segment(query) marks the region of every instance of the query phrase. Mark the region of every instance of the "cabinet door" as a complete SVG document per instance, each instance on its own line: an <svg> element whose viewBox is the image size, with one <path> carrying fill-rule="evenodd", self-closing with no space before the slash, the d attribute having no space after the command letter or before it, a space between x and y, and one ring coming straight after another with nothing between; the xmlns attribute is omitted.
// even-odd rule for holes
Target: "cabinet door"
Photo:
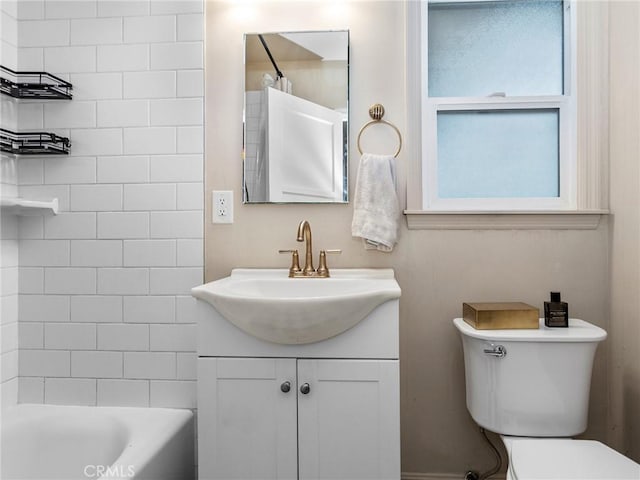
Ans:
<svg viewBox="0 0 640 480"><path fill-rule="evenodd" d="M388 480L400 478L399 382L398 360L305 360L300 359L298 363L298 420L299 476L300 480L323 479L345 479ZM304 394L304 385L309 383L308 393Z"/></svg>
<svg viewBox="0 0 640 480"><path fill-rule="evenodd" d="M200 480L227 479L297 479L296 363L293 359L209 358L198 358L198 396L199 476ZM290 390L285 393L281 387L284 382L290 382Z"/></svg>

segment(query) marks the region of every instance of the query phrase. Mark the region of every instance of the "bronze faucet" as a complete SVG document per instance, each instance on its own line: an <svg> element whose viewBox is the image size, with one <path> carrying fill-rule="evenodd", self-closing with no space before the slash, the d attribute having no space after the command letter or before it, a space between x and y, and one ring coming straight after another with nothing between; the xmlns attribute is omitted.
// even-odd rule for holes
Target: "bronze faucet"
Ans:
<svg viewBox="0 0 640 480"><path fill-rule="evenodd" d="M299 265L299 256L297 250L279 250L279 253L292 253L292 262L289 271L289 277L293 277L297 278L302 277L315 277L326 278L330 276L326 261L326 255L333 253L341 253L341 250L320 250L319 268L316 270L313 265L312 240L312 234L310 224L306 219L299 223L296 240L300 242L306 241L305 261L304 268L301 269Z"/></svg>
<svg viewBox="0 0 640 480"><path fill-rule="evenodd" d="M313 274L315 270L313 266L312 249L312 236L310 224L307 220L304 220L299 223L297 234L297 241L300 242L306 240L305 264L302 270L302 274L305 276L309 276Z"/></svg>

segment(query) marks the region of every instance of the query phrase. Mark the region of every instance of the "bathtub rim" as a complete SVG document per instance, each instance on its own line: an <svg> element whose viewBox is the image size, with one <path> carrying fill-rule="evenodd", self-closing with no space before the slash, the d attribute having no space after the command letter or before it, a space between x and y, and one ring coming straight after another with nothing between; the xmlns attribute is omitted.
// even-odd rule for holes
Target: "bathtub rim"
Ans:
<svg viewBox="0 0 640 480"><path fill-rule="evenodd" d="M135 473L142 472L169 441L174 436L187 427L192 433L195 427L194 414L191 410L159 407L84 406L38 404L25 403L10 406L2 411L2 429L11 426L14 420L19 421L29 416L56 415L60 414L77 415L82 422L83 414L90 413L108 417L126 427L128 438L119 456L109 466L112 470L126 471L127 467L132 466ZM118 476L105 475L98 477L86 477L98 480L121 479L126 477Z"/></svg>

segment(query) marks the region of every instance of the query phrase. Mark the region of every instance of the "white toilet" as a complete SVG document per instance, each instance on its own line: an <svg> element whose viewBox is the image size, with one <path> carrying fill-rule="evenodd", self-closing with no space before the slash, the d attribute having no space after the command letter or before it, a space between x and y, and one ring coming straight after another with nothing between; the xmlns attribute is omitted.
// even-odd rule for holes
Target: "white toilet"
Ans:
<svg viewBox="0 0 640 480"><path fill-rule="evenodd" d="M458 317L453 322L462 335L465 366L467 408L475 421L482 427L501 435L509 457L507 480L575 479L640 480L640 465L603 444L595 441L569 439L587 428L588 405L593 361L598 343L605 339L607 334L603 329L581 320L570 319L568 328L547 328L541 319L539 330L477 330Z"/></svg>

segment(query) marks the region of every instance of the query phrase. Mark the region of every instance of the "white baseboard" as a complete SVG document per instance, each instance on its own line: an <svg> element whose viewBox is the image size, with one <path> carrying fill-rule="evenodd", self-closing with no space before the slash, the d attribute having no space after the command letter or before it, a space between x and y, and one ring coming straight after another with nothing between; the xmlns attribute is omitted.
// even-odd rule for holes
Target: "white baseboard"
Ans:
<svg viewBox="0 0 640 480"><path fill-rule="evenodd" d="M401 480L464 480L464 473L428 473L406 472L401 472Z"/></svg>

